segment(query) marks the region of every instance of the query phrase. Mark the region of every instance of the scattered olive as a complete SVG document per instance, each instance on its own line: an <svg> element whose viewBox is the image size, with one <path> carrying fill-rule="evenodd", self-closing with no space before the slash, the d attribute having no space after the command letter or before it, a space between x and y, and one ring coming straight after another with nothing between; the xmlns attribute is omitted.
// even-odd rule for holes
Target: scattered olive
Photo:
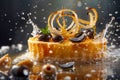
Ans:
<svg viewBox="0 0 120 80"><path fill-rule="evenodd" d="M41 34L40 38L39 36L39 41L45 41L46 42L50 40L51 36L50 34Z"/></svg>
<svg viewBox="0 0 120 80"><path fill-rule="evenodd" d="M81 36L83 33L84 32L80 32L75 35L76 38Z"/></svg>
<svg viewBox="0 0 120 80"><path fill-rule="evenodd" d="M57 70L55 66L51 64L45 64L42 68L42 80L56 80L57 78L56 73L57 75Z"/></svg>
<svg viewBox="0 0 120 80"><path fill-rule="evenodd" d="M83 33L81 36L69 39L73 42L79 42L83 41L86 37L85 33L84 35Z"/></svg>
<svg viewBox="0 0 120 80"><path fill-rule="evenodd" d="M55 36L51 39L55 42L60 42L64 39L63 38L61 35L57 35Z"/></svg>
<svg viewBox="0 0 120 80"><path fill-rule="evenodd" d="M79 42L83 41L86 37L90 37L88 38L93 39L94 37L94 30L92 29L85 29L75 35L75 37L70 39L72 42Z"/></svg>
<svg viewBox="0 0 120 80"><path fill-rule="evenodd" d="M69 69L74 67L75 62L68 62L64 64L59 64L60 68L65 69Z"/></svg>
<svg viewBox="0 0 120 80"><path fill-rule="evenodd" d="M23 80L21 79L26 80L27 80L29 75L29 69L25 66L18 66L14 65L11 69L10 71L10 75L12 78L11 79L15 80L13 79L18 80Z"/></svg>
<svg viewBox="0 0 120 80"><path fill-rule="evenodd" d="M0 80L10 80L8 76L1 72L0 73Z"/></svg>

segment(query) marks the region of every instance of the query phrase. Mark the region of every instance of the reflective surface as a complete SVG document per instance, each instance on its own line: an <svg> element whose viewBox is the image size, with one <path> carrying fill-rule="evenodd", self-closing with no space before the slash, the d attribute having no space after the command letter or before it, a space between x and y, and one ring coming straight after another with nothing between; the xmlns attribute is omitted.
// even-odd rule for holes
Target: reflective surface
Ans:
<svg viewBox="0 0 120 80"><path fill-rule="evenodd" d="M23 0L15 0L9 1L11 0L1 0L0 6L0 24L2 28L0 32L0 46L9 45L13 45L9 48L9 46L7 48L8 50L4 52L1 46L0 52L0 56L3 56L5 52L10 54L10 56L14 56L26 53L27 46L27 40L31 35L32 30L32 26L28 24L27 25L28 17L27 15L30 14L30 17L34 23L40 27L40 28L46 26L47 22L48 15L52 12L63 8L66 8L74 10L80 15L78 16L87 20L88 19L87 12L85 9L89 7L93 7L96 8L99 14L99 20L97 24L97 32L98 32L102 31L105 27L105 26L110 20L112 16L116 18L112 24L113 26L109 29L107 34L106 36L108 40L108 43L110 52L107 53L111 56L107 59L95 64L85 64L75 63L75 70L68 72L69 71L64 71L61 73L61 69L58 70L59 72L60 73L65 75L59 75L58 78L60 77L63 79L80 80L78 79L87 80L94 80L98 79L101 80L119 80L120 78L120 54L119 55L120 49L119 50L120 44L120 13L120 9L119 11L120 5L119 6L120 1L118 0L91 0L65 0L27 0L29 1ZM21 50L20 51L17 47L18 42L19 43L25 44ZM75 75L73 76L70 79L70 75ZM16 46L14 45L12 44L16 44ZM113 48L115 49L110 49Z"/></svg>

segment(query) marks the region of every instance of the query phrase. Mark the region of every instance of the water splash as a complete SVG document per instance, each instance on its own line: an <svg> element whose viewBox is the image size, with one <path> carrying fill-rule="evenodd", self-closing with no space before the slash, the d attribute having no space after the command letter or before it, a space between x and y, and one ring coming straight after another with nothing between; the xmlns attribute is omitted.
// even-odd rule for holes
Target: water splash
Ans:
<svg viewBox="0 0 120 80"><path fill-rule="evenodd" d="M34 22L30 19L29 18L28 23L32 25L33 29L32 33L31 34L33 37L40 33L41 33L41 31L35 23L34 25Z"/></svg>
<svg viewBox="0 0 120 80"><path fill-rule="evenodd" d="M115 18L116 17L112 17L110 22L108 24L107 23L103 32L103 39L105 37L108 30L112 25L112 23Z"/></svg>

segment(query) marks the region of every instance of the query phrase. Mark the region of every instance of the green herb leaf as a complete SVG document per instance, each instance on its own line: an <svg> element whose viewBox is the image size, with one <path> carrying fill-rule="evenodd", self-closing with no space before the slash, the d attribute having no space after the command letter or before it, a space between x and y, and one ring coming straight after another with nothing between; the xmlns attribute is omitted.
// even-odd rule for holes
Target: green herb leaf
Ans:
<svg viewBox="0 0 120 80"><path fill-rule="evenodd" d="M50 32L48 28L48 26L46 26L46 27L41 29L42 33L45 34L49 34Z"/></svg>

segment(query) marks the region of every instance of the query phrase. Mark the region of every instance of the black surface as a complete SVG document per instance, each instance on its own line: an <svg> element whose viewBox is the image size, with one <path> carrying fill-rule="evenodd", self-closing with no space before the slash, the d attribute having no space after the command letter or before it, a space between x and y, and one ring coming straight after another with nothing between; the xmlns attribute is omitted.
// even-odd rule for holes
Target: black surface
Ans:
<svg viewBox="0 0 120 80"><path fill-rule="evenodd" d="M99 13L99 19L97 25L98 26L97 29L98 32L103 30L102 29L106 26L104 25L110 21L110 17L109 14L111 14L116 17L116 21L117 21L119 25L120 19L120 9L119 11L120 5L120 1L118 0L100 0L102 1L96 0L91 0L93 1L85 0L81 1L81 0L46 0L1 0L0 3L0 46L5 45L9 45L13 44L20 43L26 44L27 42L28 37L29 37L32 30L32 29L31 25L27 25L26 24L26 22L28 19L27 14L29 13L33 14L30 16L34 23L38 25L40 27L42 27L46 26L46 23L48 15L52 12L60 9L65 8L76 10L80 15L78 16L85 18L86 20L87 16L87 11L84 9L87 7L93 7L97 9ZM26 20L22 20L21 17L24 17L25 19ZM24 32L21 32L21 29L24 29ZM119 13L115 14L116 10ZM103 23L102 25L100 24L101 22ZM25 25L28 26L26 28ZM37 17L37 19L34 18ZM12 37L12 41L11 39ZM44 18L45 17L47 18ZM11 30L13 31L10 31Z"/></svg>

